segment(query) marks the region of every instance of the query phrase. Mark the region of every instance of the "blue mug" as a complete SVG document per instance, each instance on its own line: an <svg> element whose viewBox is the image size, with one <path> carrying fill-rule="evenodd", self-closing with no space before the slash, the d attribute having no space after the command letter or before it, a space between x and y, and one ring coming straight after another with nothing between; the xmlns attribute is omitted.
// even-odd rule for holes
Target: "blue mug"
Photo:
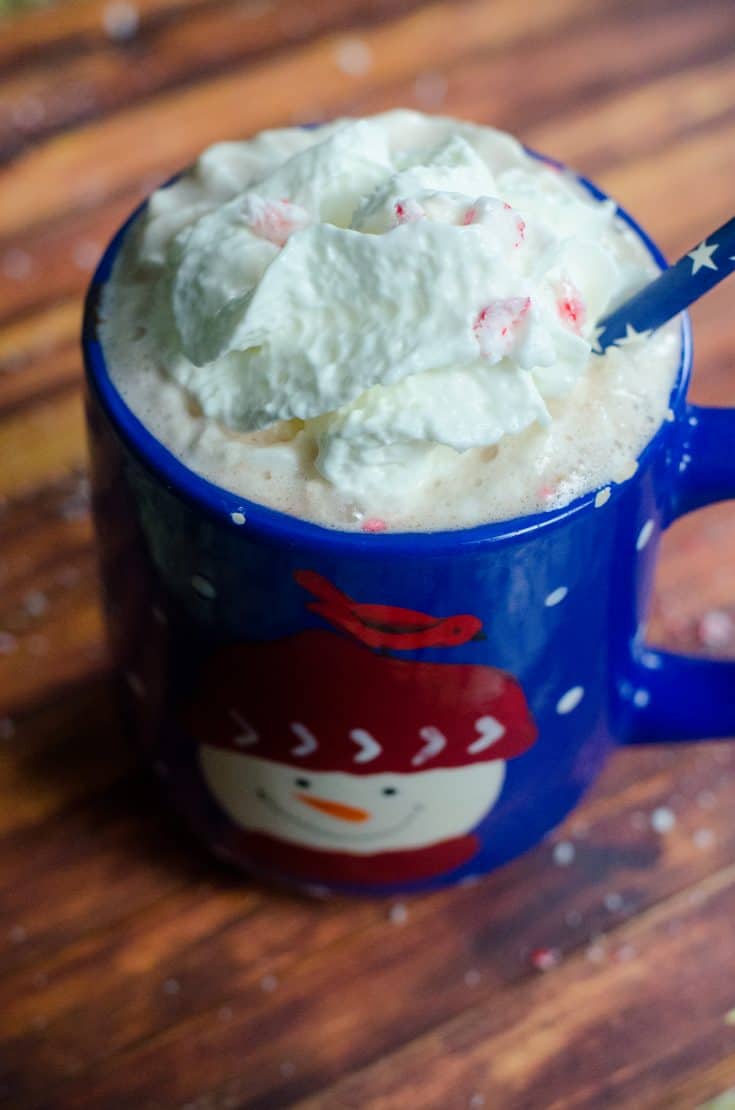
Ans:
<svg viewBox="0 0 735 1110"><path fill-rule="evenodd" d="M681 319L681 362L670 400L671 414L639 457L635 475L547 513L450 532L381 534L341 533L250 503L196 475L159 443L128 408L110 379L97 333L97 305L127 229L138 211L112 240L94 277L87 297L83 333L95 513L110 639L124 681L125 711L133 735L171 802L216 854L258 876L310 890L384 894L432 889L485 874L535 845L571 811L619 744L724 736L735 732L735 663L672 655L647 647L641 638L661 532L683 513L735 494L734 413L689 405L685 399L693 360L689 320ZM625 211L617 209L661 268L667 265L659 250ZM579 178L595 197L603 192Z"/></svg>

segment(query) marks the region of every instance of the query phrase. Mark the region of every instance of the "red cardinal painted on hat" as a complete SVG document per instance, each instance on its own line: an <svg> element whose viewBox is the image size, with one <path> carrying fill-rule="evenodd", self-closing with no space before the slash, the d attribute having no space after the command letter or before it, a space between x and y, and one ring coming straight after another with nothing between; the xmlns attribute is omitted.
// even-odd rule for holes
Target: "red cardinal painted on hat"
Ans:
<svg viewBox="0 0 735 1110"><path fill-rule="evenodd" d="M366 604L356 602L318 573L307 570L298 570L294 575L296 582L318 599L307 606L309 610L318 614L334 625L343 629L368 646L377 649L409 650L432 647L458 646L470 640L482 638L482 622L474 615L464 614L441 618L406 608L381 604Z"/></svg>

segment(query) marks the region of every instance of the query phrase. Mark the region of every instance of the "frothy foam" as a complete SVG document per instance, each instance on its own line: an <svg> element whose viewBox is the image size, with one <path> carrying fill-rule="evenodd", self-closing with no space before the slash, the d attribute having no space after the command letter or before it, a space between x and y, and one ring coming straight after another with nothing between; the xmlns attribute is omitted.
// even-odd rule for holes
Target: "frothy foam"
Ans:
<svg viewBox="0 0 735 1110"><path fill-rule="evenodd" d="M505 295L489 299L455 341L457 351L473 350L476 363L459 359L435 370L424 355L436 348L436 335L399 353L409 371L391 379L390 344L347 345L356 361L353 378L327 379L305 394L291 368L270 390L275 371L252 359L236 366L237 405L228 381L233 355L217 355L256 323L264 335L270 309L247 321L231 313L224 322L211 318L234 299L223 291L235 271L240 284L280 259L282 273L268 280L293 301L304 292L284 263L303 256L303 273L332 250L344 249L344 233L313 232L313 208L328 205L331 218L345 221L345 211L360 228L360 251L386 239L386 212L396 213L395 191L409 192L410 180L382 182L370 163L368 186L345 202L349 189L318 178L319 160L313 153L308 194L289 183L299 201L247 199L238 209L258 225L257 243L233 241L207 232L207 218L222 228L221 214L250 182L269 178L282 190L286 158L315 146L314 134L291 129L268 133L251 142L213 147L178 185L154 196L147 214L129 236L103 298L101 335L110 372L123 397L156 437L194 471L243 497L334 528L400 531L451 529L553 509L588 491L631 476L638 455L664 418L680 352L679 326L669 324L650 339L597 356L587 354L595 316L585 319L586 304L565 269L550 268L561 324L552 322L531 260L523 263L524 285L505 283L503 264L496 268L495 284L503 295L528 290L542 309L529 327L529 297ZM558 175L532 160L508 137L484 128L400 112L380 117L394 146L426 145L432 136L451 148L453 130L463 135L481 166L515 185L512 195L468 203L456 191L427 193L422 169L411 197L401 202L398 224L425 221L420 236L404 236L407 245L446 235L441 220L449 220L452 235L469 220L492 230L474 240L479 269L489 241L495 253L514 250L526 213L568 194L584 209L587 233L582 247L562 248L592 305L610 301L600 273L613 283L617 299L655 274L655 266L638 238L604 206L594 204L566 177L560 194ZM165 260L175 237L193 226L199 245L187 260L178 249L178 275L186 262L192 275L178 287L181 324L176 331L206 373L181 355L151 304L160 305ZM476 166L432 167L432 187L437 173L477 182ZM388 384L354 386L382 360ZM275 419L267 408L280 395L275 414L303 411L305 418ZM355 182L348 144L343 146L345 180ZM326 338L332 350L343 342L339 326ZM298 249L280 251L292 235ZM333 393L337 407L321 401ZM306 283L309 300L316 285ZM253 381L253 394L241 385Z"/></svg>

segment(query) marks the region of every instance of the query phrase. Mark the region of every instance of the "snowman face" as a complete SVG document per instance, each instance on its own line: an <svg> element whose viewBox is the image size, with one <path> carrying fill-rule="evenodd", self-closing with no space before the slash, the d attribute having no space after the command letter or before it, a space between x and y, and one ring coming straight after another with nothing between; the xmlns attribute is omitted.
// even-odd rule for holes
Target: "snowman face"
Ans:
<svg viewBox="0 0 735 1110"><path fill-rule="evenodd" d="M208 745L200 746L200 759L205 779L222 809L241 827L309 847L364 855L393 850L418 848L464 834L474 827L493 806L502 788L505 770L504 761L478 762L465 767L428 770L407 774L352 775L342 772L315 772Z"/></svg>

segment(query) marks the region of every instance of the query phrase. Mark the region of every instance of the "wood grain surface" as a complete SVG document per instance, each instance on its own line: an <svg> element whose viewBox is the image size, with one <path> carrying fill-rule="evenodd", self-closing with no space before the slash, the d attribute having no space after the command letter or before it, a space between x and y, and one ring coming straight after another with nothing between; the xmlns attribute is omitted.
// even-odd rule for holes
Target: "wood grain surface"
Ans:
<svg viewBox="0 0 735 1110"><path fill-rule="evenodd" d="M129 3L76 0L0 21L0 1102L15 1108L324 1108L548 1110L555 1108L695 1108L735 1085L735 748L718 743L621 751L584 804L550 842L478 885L399 903L297 900L252 885L213 862L165 812L123 743L115 714L99 609L88 505L77 342L81 295L101 248L120 220L147 191L213 141L280 124L406 105L496 123L597 178L637 215L671 256L682 252L731 215L735 166L735 7L731 0L434 0L139 0ZM720 505L678 523L666 537L651 622L655 639L689 650L732 655L735 644L735 513ZM720 287L694 310L697 356L693 398L713 404L735 403L733 286Z"/></svg>

